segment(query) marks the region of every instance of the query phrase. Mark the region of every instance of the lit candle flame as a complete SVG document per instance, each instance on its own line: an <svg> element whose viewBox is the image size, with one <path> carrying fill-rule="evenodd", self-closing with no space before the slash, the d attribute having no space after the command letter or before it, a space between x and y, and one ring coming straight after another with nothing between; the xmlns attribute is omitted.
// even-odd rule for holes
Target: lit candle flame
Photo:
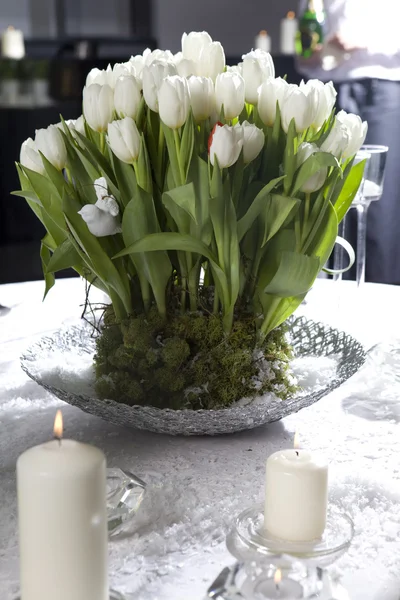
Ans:
<svg viewBox="0 0 400 600"><path fill-rule="evenodd" d="M265 37L263 36L267 36L267 31L265 30L261 30L259 33L259 35Z"/></svg>
<svg viewBox="0 0 400 600"><path fill-rule="evenodd" d="M57 410L54 423L54 437L60 440L61 440L63 433L63 418L61 410Z"/></svg>
<svg viewBox="0 0 400 600"><path fill-rule="evenodd" d="M293 11L289 11L287 14L287 19L292 20L295 18L295 12Z"/></svg>
<svg viewBox="0 0 400 600"><path fill-rule="evenodd" d="M299 435L298 431L296 431L294 437L294 449L299 449L300 445L299 439Z"/></svg>
<svg viewBox="0 0 400 600"><path fill-rule="evenodd" d="M278 569L280 568L276 569L274 576L274 582L276 586L279 586L282 580L282 573L280 569Z"/></svg>

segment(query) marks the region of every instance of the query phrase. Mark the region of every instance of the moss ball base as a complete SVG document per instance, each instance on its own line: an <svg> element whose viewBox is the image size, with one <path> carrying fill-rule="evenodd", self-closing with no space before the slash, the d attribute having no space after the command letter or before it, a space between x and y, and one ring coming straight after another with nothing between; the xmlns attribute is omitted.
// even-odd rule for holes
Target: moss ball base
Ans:
<svg viewBox="0 0 400 600"><path fill-rule="evenodd" d="M97 339L97 348L95 356L96 390L99 396L130 405L150 405L161 408L184 409L215 409L228 407L243 398L252 398L272 391L283 400L296 391L288 365L292 355L283 327L276 329L260 343L254 317L235 320L230 336L224 334L221 317L199 313L192 313L172 315L165 322L153 309L146 315L133 316L121 323L116 323L111 308L106 313L103 330Z"/></svg>

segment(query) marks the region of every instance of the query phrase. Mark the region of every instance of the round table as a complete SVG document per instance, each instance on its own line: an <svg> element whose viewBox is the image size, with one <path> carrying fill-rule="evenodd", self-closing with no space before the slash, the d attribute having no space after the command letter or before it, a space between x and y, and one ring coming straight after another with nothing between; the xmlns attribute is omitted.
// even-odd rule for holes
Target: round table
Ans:
<svg viewBox="0 0 400 600"><path fill-rule="evenodd" d="M277 423L239 434L215 437L171 437L117 427L62 403L31 381L20 369L19 357L23 350L39 337L76 321L82 311L85 289L81 279L59 280L42 304L43 281L0 286L0 303L12 308L0 321L0 591L2 600L11 600L18 590L18 558L15 466L18 455L25 450L50 438L56 406L63 405L65 435L98 446L105 451L109 465L129 469L149 483L148 492L128 535L110 543L110 578L114 588L129 593L137 600L202 600L210 584L223 567L234 562L225 547L225 536L236 513L263 498L265 461L268 455L279 448L292 447L295 428L300 432L302 446L325 453L330 459L330 495L355 520L356 536L349 552L334 567L354 600L398 600L400 593L400 404L400 389L386 371L369 365L343 386L314 405ZM357 291L351 282L336 283L318 280L299 312L316 320L322 320L350 331L369 347L387 337L400 337L400 323L396 312L400 302L400 288L371 284Z"/></svg>

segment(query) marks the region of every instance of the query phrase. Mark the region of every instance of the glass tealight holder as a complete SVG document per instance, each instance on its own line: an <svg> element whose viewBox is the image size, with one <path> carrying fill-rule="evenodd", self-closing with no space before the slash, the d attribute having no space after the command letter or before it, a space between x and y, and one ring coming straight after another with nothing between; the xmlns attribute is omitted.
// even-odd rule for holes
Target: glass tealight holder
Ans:
<svg viewBox="0 0 400 600"><path fill-rule="evenodd" d="M145 493L146 487L145 482L128 471L117 468L107 468L107 502L108 526L109 536L113 537L119 534L127 528L139 509Z"/></svg>

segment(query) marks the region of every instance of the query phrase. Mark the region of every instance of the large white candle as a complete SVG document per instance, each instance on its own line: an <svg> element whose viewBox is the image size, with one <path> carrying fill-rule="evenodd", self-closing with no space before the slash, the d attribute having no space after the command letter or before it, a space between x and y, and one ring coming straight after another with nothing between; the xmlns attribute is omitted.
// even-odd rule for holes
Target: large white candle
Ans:
<svg viewBox="0 0 400 600"><path fill-rule="evenodd" d="M265 527L270 534L281 539L293 541L310 541L320 538L324 531L326 524L328 486L328 466L325 460L320 456L303 449L289 449L276 452L269 457L266 464Z"/></svg>
<svg viewBox="0 0 400 600"><path fill-rule="evenodd" d="M108 600L107 546L106 477L105 455L98 449L72 440L59 439L34 447L21 455L17 463L21 592L21 600ZM61 431L54 429L61 438L62 425L61 421Z"/></svg>
<svg viewBox="0 0 400 600"><path fill-rule="evenodd" d="M23 58L25 55L25 50L23 32L10 26L2 33L1 48L1 53L4 58L19 59Z"/></svg>
<svg viewBox="0 0 400 600"><path fill-rule="evenodd" d="M291 55L295 54L295 41L297 30L298 24L293 11L288 11L286 18L281 20L280 33L280 50L282 54L287 55Z"/></svg>

